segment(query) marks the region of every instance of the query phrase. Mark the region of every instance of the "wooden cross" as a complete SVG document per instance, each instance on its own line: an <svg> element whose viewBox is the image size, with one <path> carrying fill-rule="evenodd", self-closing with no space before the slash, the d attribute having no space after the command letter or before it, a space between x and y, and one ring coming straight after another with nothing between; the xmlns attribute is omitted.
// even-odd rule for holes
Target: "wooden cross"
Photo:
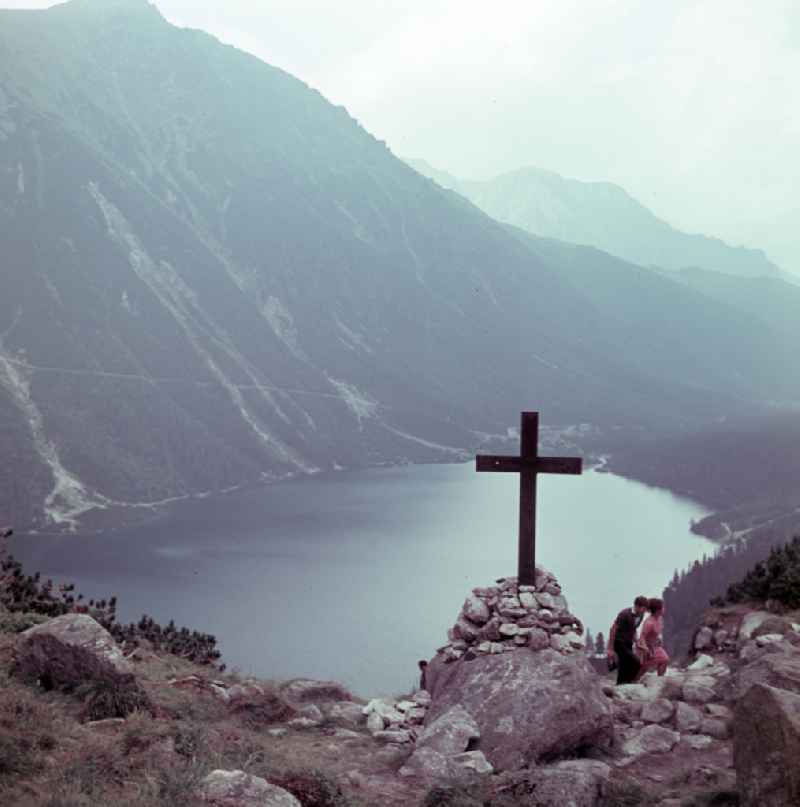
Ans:
<svg viewBox="0 0 800 807"><path fill-rule="evenodd" d="M520 475L518 574L518 584L523 585L533 585L535 577L536 486L538 473L546 473L578 475L582 473L582 462L581 458L555 457L538 457L538 412L521 412L521 456L477 455L476 460L476 470L492 472L516 472Z"/></svg>

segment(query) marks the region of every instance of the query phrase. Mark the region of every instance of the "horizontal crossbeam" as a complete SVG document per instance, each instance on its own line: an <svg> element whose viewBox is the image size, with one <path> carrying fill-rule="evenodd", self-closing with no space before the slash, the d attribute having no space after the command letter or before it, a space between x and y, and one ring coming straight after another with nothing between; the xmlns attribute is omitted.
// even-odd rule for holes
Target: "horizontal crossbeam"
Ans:
<svg viewBox="0 0 800 807"><path fill-rule="evenodd" d="M491 455L478 455L476 459L476 470L492 472L513 472L532 471L538 473L579 475L582 471L582 458L538 457L528 459L517 456Z"/></svg>

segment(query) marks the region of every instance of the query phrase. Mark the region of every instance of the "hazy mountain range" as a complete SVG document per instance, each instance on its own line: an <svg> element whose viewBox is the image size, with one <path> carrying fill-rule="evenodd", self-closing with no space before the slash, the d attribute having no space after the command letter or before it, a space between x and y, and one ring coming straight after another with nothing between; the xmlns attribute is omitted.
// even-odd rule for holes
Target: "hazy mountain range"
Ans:
<svg viewBox="0 0 800 807"><path fill-rule="evenodd" d="M528 167L484 181L463 180L436 169L422 160L408 160L412 166L444 187L458 192L497 220L520 227L535 235L593 246L636 264L670 270L701 268L741 276L777 276L781 270L760 250L731 246L718 239L699 234L688 234L674 229L629 195L623 188L608 182L586 182L565 178L553 172Z"/></svg>
<svg viewBox="0 0 800 807"><path fill-rule="evenodd" d="M538 238L502 223L411 169L337 106L296 79L198 31L174 28L145 0L73 0L47 11L0 11L0 512L19 525L69 525L84 517L258 480L358 465L462 458L493 435L504 435L524 408L540 408L544 424L565 427L588 422L596 439L609 443L634 430L683 430L727 414L800 400L800 378L789 321L773 324L753 302L696 277L668 277L594 249ZM795 289L778 280L777 309Z"/></svg>

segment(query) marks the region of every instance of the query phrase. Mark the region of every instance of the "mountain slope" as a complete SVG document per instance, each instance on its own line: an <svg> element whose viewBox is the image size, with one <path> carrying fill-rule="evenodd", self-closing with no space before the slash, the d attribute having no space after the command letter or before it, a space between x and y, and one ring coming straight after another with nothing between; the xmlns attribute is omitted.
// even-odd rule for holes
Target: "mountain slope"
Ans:
<svg viewBox="0 0 800 807"><path fill-rule="evenodd" d="M533 234L579 244L590 245L642 266L655 266L670 270L697 267L742 276L778 276L780 270L760 250L730 246L719 239L678 231L657 217L620 187L606 182L584 182L565 178L555 173L530 167L501 175L487 181L466 181L435 169L423 161L411 160L411 165L446 188L457 191L497 220L520 227Z"/></svg>
<svg viewBox="0 0 800 807"><path fill-rule="evenodd" d="M340 109L296 79L197 31L175 29L145 0L74 0L46 11L0 12L0 239L3 245L0 309L0 506L17 525L70 526L89 515L114 519L161 499L342 466L461 458L489 434L505 433L522 408L536 406L551 426L591 422L601 434L626 429L676 429L767 400L797 397L800 383L762 355L780 356L780 339L755 317L729 308L678 282L645 288L653 309L669 288L669 305L655 323L648 313L623 322L601 295L593 297L563 271L564 255L541 249L413 171ZM605 255L609 271L634 271L626 264Z"/></svg>

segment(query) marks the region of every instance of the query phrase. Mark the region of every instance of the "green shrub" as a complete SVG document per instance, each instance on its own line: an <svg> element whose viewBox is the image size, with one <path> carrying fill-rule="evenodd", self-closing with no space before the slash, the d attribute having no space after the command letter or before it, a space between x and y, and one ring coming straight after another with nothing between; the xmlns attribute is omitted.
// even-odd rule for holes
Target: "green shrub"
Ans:
<svg viewBox="0 0 800 807"><path fill-rule="evenodd" d="M136 711L148 710L152 708L149 698L132 675L125 675L112 678L99 679L79 688L78 695L84 697L84 708L83 713L84 719L92 721L113 718L124 718Z"/></svg>
<svg viewBox="0 0 800 807"><path fill-rule="evenodd" d="M11 612L3 610L0 613L0 633L20 633L34 626L48 621L49 617L32 612Z"/></svg>
<svg viewBox="0 0 800 807"><path fill-rule="evenodd" d="M727 591L726 599L733 603L751 600L762 601L773 599L790 608L800 608L800 536L796 536L792 541L781 547L773 547L766 561L759 562L745 576L741 581L730 586Z"/></svg>

